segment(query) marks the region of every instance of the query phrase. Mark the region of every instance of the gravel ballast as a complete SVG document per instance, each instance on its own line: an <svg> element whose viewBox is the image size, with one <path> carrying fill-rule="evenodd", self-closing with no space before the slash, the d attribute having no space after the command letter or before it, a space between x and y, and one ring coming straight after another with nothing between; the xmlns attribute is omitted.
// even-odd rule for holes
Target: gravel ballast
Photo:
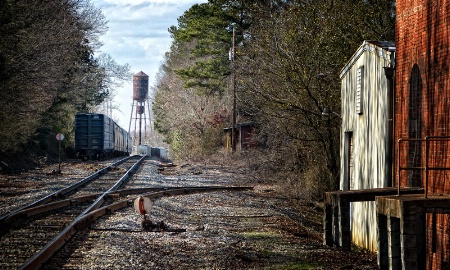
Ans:
<svg viewBox="0 0 450 270"><path fill-rule="evenodd" d="M146 161L145 166L134 175L131 183L132 187L217 186L253 186L252 190L238 191L218 191L160 198L153 201L153 209L148 218L155 223L163 221L170 231L152 232L143 231L141 225L143 218L131 206L99 219L88 228L76 234L71 242L59 251L56 257L46 264L45 269L377 269L376 254L363 251L348 252L323 245L321 227L322 211L312 204L298 202L294 205L278 191L278 187L261 181L250 180L239 170L224 166L189 165L160 169ZM66 165L65 170L71 171L70 166L74 166L73 174L87 173L89 169L74 163ZM8 197L15 202L22 196L27 196L24 188L22 194ZM185 230L185 232L171 232L170 229ZM2 204L6 204L6 199L2 197ZM35 175L27 179L34 181L32 177L40 177ZM8 181L15 181L10 177Z"/></svg>

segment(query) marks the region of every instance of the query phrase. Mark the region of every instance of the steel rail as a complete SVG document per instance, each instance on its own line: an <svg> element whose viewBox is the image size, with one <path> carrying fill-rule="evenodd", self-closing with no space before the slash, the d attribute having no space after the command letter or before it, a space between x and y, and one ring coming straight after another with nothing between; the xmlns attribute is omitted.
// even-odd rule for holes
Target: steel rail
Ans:
<svg viewBox="0 0 450 270"><path fill-rule="evenodd" d="M24 209L13 214L8 216L4 221L5 226L1 229L7 230L9 228L4 228L6 227L20 219L20 218L29 217L40 214L50 211L71 206L88 201L93 201L98 198L99 194L95 194L91 195L88 195L67 199L54 202L42 205L35 206L30 208Z"/></svg>
<svg viewBox="0 0 450 270"><path fill-rule="evenodd" d="M109 189L100 196L97 199L97 200L82 213L81 216L85 215L90 212L97 209L98 208L103 204L106 198L106 195L111 192L116 191L120 186L124 184L127 179L133 174L134 174L139 167L143 160L146 159L146 156L142 156L129 170L127 170L125 174Z"/></svg>
<svg viewBox="0 0 450 270"><path fill-rule="evenodd" d="M107 191L103 193L85 210L79 215L66 227L44 247L40 251L34 255L23 264L19 269L37 269L41 267L59 248L63 246L66 241L75 233L74 227L78 224L80 219L88 213L99 208L104 202L106 196L109 192L114 191L119 187L135 172L146 156L143 156L128 170L124 173L122 177Z"/></svg>
<svg viewBox="0 0 450 270"><path fill-rule="evenodd" d="M113 167L121 164L135 156L129 156L99 170L94 173L71 185L54 192L38 200L19 208L8 213L0 217L0 225L4 226L3 225L8 218L25 209L26 209L49 203L63 197L70 192L78 188L103 175Z"/></svg>
<svg viewBox="0 0 450 270"><path fill-rule="evenodd" d="M249 190L254 188L245 186L244 187L236 186L228 187L230 186L207 186L205 187L175 187L171 189L143 194L140 196L144 196L150 199L156 199L169 196L188 195L197 193L210 192L225 190L232 190L234 191ZM132 206L134 202L134 199L125 199L100 208L89 213L80 218L77 224L77 229L82 229L86 228L94 221L103 215L108 214L128 206Z"/></svg>
<svg viewBox="0 0 450 270"><path fill-rule="evenodd" d="M38 269L48 260L78 231L89 227L92 222L105 215L129 206L133 206L133 199L125 199L94 210L88 213L80 215L59 234L53 239L43 248L31 258L17 269ZM142 195L152 199L168 196L185 195L196 193L205 192L210 192L222 190L244 190L253 189L253 187L240 187L209 186L205 187L194 187L172 188L172 189L149 193Z"/></svg>
<svg viewBox="0 0 450 270"><path fill-rule="evenodd" d="M28 217L44 213L49 211L58 209L74 205L88 201L93 201L103 194L98 193L96 194L88 195L71 198L55 202L24 209L13 214L7 217L4 224L6 226L11 224L15 222L21 218ZM136 195L145 194L143 195L153 194L156 192L161 192L166 191L187 189L190 190L199 190L204 189L215 190L235 188L248 189L252 187L233 187L211 186L193 186L191 187L161 187L139 188L124 189L120 190L111 191L106 194L106 198L118 198L129 195Z"/></svg>

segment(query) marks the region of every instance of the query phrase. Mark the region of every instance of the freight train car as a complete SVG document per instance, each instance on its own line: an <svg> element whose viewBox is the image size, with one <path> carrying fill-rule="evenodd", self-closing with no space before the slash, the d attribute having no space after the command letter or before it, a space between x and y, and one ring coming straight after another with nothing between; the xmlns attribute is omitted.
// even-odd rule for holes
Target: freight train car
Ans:
<svg viewBox="0 0 450 270"><path fill-rule="evenodd" d="M137 148L137 154L143 156L156 157L164 160L168 160L168 151L166 148L160 147L151 147L147 145L139 145Z"/></svg>
<svg viewBox="0 0 450 270"><path fill-rule="evenodd" d="M75 118L75 149L78 158L85 159L101 159L119 156L130 155L132 148L132 144L131 135L122 128L111 119L103 114L87 113L78 113Z"/></svg>

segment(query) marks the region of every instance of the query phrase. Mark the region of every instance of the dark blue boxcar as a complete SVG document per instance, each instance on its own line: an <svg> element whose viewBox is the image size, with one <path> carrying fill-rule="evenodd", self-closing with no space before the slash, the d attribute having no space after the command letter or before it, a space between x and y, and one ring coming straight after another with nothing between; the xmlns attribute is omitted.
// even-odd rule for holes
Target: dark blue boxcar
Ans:
<svg viewBox="0 0 450 270"><path fill-rule="evenodd" d="M78 113L75 118L75 149L78 157L84 159L101 159L109 157L128 155L132 152L132 145L131 136L111 119L103 114L83 113Z"/></svg>

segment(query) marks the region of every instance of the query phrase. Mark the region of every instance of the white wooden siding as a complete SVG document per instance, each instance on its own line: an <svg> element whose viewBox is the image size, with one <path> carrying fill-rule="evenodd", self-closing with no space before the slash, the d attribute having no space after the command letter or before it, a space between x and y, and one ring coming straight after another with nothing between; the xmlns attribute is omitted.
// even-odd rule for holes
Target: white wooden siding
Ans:
<svg viewBox="0 0 450 270"><path fill-rule="evenodd" d="M388 91L388 82L385 76L383 67L390 66L390 52L365 41L341 73L342 122L341 139L341 174L340 185L342 190L355 189L365 189L386 187L388 182L388 173L386 161L389 134L388 125L389 102ZM360 247L375 251L377 248L375 202L359 202L351 204L351 217L352 241ZM351 154L348 153L348 145L346 148L345 134L351 132L353 145ZM353 166L348 166L349 154L352 158ZM351 183L347 183L349 174L351 177Z"/></svg>

